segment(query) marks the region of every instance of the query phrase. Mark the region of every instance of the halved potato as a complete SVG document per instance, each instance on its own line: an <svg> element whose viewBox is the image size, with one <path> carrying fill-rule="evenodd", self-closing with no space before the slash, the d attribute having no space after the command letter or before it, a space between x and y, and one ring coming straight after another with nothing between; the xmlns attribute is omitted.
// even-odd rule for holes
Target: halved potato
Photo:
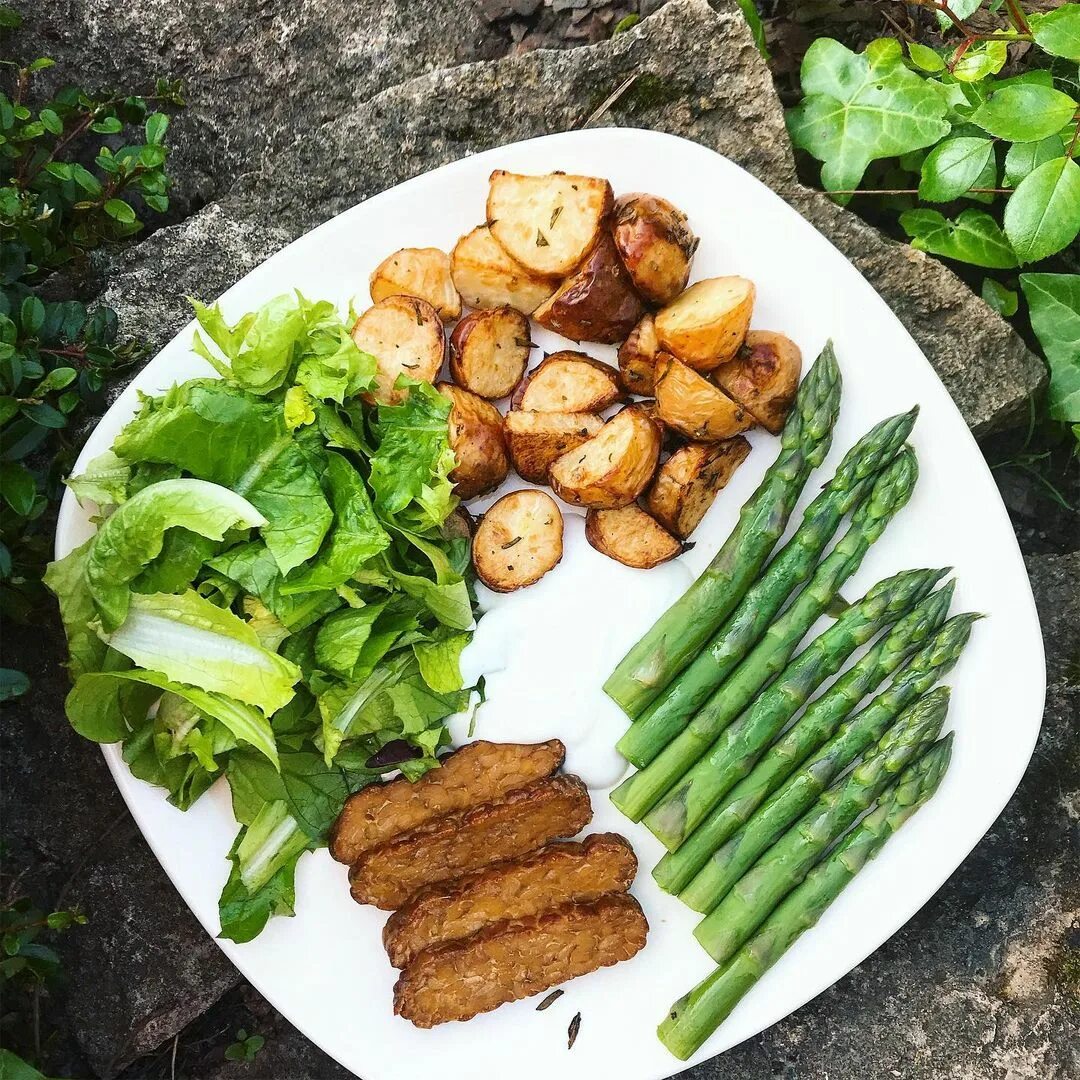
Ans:
<svg viewBox="0 0 1080 1080"><path fill-rule="evenodd" d="M624 398L618 380L618 372L609 365L576 351L567 350L550 354L522 382L515 391L511 400L511 408L539 412L599 412Z"/></svg>
<svg viewBox="0 0 1080 1080"><path fill-rule="evenodd" d="M694 284L656 314L655 323L657 337L661 347L696 370L707 371L732 358L745 338L751 318L755 296L755 287L749 279L733 276L707 279Z"/></svg>
<svg viewBox="0 0 1080 1080"><path fill-rule="evenodd" d="M605 233L598 240L583 262L533 314L535 321L546 329L576 341L590 341L609 344L624 340L642 314L644 307L609 235Z"/></svg>
<svg viewBox="0 0 1080 1080"><path fill-rule="evenodd" d="M438 383L437 390L451 401L451 409L448 420L450 446L458 463L449 475L457 495L465 501L495 489L509 474L510 462L505 443L501 413L489 402L465 389L448 383Z"/></svg>
<svg viewBox="0 0 1080 1080"><path fill-rule="evenodd" d="M673 535L684 541L694 531L718 494L750 451L750 443L741 435L718 443L690 443L675 451L660 467L644 501L645 508Z"/></svg>
<svg viewBox="0 0 1080 1080"><path fill-rule="evenodd" d="M530 412L515 410L508 413L504 419L504 434L514 468L523 479L536 484L548 484L550 467L557 458L579 446L604 426L604 421L598 416L588 413L550 412Z"/></svg>
<svg viewBox="0 0 1080 1080"><path fill-rule="evenodd" d="M427 301L445 322L457 319L461 313L461 299L455 287L451 276L449 256L439 248L403 248L384 259L370 277L369 288L372 301L376 303L394 295L407 295Z"/></svg>
<svg viewBox="0 0 1080 1080"><path fill-rule="evenodd" d="M408 395L408 390L396 388L397 377L402 374L419 381L434 382L445 359L446 343L441 320L432 305L423 299L402 295L394 295L380 301L359 316L351 332L353 340L360 349L375 356L378 363L376 375L376 390L365 398L393 404L401 403Z"/></svg>
<svg viewBox="0 0 1080 1080"><path fill-rule="evenodd" d="M771 433L779 434L796 397L802 368L802 353L796 344L784 335L767 331L751 331L735 357L715 370L712 377L722 389L749 412Z"/></svg>
<svg viewBox="0 0 1080 1080"><path fill-rule="evenodd" d="M525 371L532 346L528 319L520 312L508 305L493 309L483 309L472 312L459 322L450 337L449 369L456 382L482 397L494 400L508 396L519 383Z"/></svg>
<svg viewBox="0 0 1080 1080"><path fill-rule="evenodd" d="M650 194L630 193L619 197L615 202L611 226L614 242L638 292L647 300L658 305L669 303L686 287L692 259L699 242L689 227L686 215L667 200Z"/></svg>
<svg viewBox="0 0 1080 1080"><path fill-rule="evenodd" d="M656 358L659 350L653 316L647 313L631 331L629 335L620 347L618 354L621 385L630 393L640 395L652 395L654 386Z"/></svg>
<svg viewBox="0 0 1080 1080"><path fill-rule="evenodd" d="M568 503L601 509L622 507L631 504L647 486L655 471L661 447L661 430L642 407L633 405L624 409L604 425L598 433L580 446L557 459L551 467L550 479L554 492Z"/></svg>
<svg viewBox="0 0 1080 1080"><path fill-rule="evenodd" d="M585 535L589 544L598 551L623 564L637 569L649 569L680 555L684 546L647 513L635 504L616 509L589 509L586 518Z"/></svg>
<svg viewBox="0 0 1080 1080"><path fill-rule="evenodd" d="M667 354L661 354L656 367L655 393L658 411L663 423L690 439L700 441L716 441L733 436L754 426L755 418L716 386L686 365Z"/></svg>
<svg viewBox="0 0 1080 1080"><path fill-rule="evenodd" d="M510 493L497 501L484 515L474 537L472 550L474 566L481 581L495 592L510 592L536 582L561 560L563 548L563 518L555 501L546 493L530 489Z"/></svg>
<svg viewBox="0 0 1080 1080"><path fill-rule="evenodd" d="M451 253L451 276L456 289L469 306L477 308L494 308L509 306L525 314L530 314L555 291L559 282L533 273L510 257L491 235L486 225L481 225L460 238Z"/></svg>
<svg viewBox="0 0 1080 1080"><path fill-rule="evenodd" d="M536 274L551 276L565 275L577 266L592 248L613 205L612 189L607 180L592 177L554 173L543 175L524 175L497 170L492 173L486 206L487 224L494 238L512 258Z"/></svg>

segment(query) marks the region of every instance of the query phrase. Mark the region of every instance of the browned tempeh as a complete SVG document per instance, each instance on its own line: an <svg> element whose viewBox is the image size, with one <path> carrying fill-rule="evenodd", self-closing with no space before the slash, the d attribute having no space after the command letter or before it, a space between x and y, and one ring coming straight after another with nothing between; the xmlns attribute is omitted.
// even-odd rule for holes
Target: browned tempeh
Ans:
<svg viewBox="0 0 1080 1080"><path fill-rule="evenodd" d="M421 951L433 945L464 938L498 921L533 916L566 903L591 901L609 893L626 892L635 877L637 861L629 842L615 833L589 835L583 842L561 842L548 845L525 857L498 863L420 891L388 919L382 935L392 965L401 969Z"/></svg>
<svg viewBox="0 0 1080 1080"><path fill-rule="evenodd" d="M558 739L538 744L518 744L477 741L466 745L443 759L441 766L414 783L403 777L385 783L370 785L350 796L332 829L329 844L331 854L338 861L351 865L372 848L447 813L452 813L480 805L557 771L565 758L565 748Z"/></svg>
<svg viewBox="0 0 1080 1080"><path fill-rule="evenodd" d="M535 781L487 804L441 817L368 852L354 864L349 874L353 899L385 909L399 908L418 889L499 861L522 855L556 838L573 836L591 820L592 810L587 788L578 777L561 775Z"/></svg>
<svg viewBox="0 0 1080 1080"><path fill-rule="evenodd" d="M633 957L645 944L649 924L635 899L627 893L617 893L589 903L572 903L537 916L495 924L465 939L431 947L420 954L405 969L395 985L394 1012L425 1028L453 1020L464 1020L508 1002L530 996L584 974Z"/></svg>

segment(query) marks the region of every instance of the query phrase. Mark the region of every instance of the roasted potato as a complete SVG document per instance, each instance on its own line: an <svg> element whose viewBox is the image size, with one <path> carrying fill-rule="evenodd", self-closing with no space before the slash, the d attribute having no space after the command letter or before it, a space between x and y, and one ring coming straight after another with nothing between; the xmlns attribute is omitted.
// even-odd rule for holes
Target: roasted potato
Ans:
<svg viewBox="0 0 1080 1080"><path fill-rule="evenodd" d="M507 445L514 468L523 479L536 484L548 484L550 467L557 458L579 446L604 426L604 421L598 416L588 413L532 412L513 410L504 417L504 431Z"/></svg>
<svg viewBox="0 0 1080 1080"><path fill-rule="evenodd" d="M628 393L640 395L651 395L654 391L655 365L659 347L656 337L654 320L652 314L646 314L631 331L629 335L620 347L618 354L621 384Z"/></svg>
<svg viewBox="0 0 1080 1080"><path fill-rule="evenodd" d="M707 279L694 284L656 314L655 325L658 342L663 349L696 370L708 371L733 357L745 338L751 318L755 296L755 287L748 279L733 276Z"/></svg>
<svg viewBox="0 0 1080 1080"><path fill-rule="evenodd" d="M779 434L796 397L802 368L801 352L795 343L782 334L766 331L750 331L736 356L716 369L713 374L714 381L772 434Z"/></svg>
<svg viewBox="0 0 1080 1080"><path fill-rule="evenodd" d="M622 564L639 569L650 569L679 555L684 546L638 505L631 504L617 509L590 509L587 514L585 532L588 543L596 550Z"/></svg>
<svg viewBox="0 0 1080 1080"><path fill-rule="evenodd" d="M525 378L515 391L511 400L512 409L542 412L598 412L623 399L617 371L609 365L578 352L566 350L551 354Z"/></svg>
<svg viewBox="0 0 1080 1080"><path fill-rule="evenodd" d="M451 275L456 289L468 305L475 308L496 308L508 306L529 315L555 291L559 281L534 274L517 262L495 241L487 227L482 225L460 238L451 253Z"/></svg>
<svg viewBox="0 0 1080 1080"><path fill-rule="evenodd" d="M449 370L457 383L481 397L494 400L508 396L519 383L527 366L531 345L528 319L519 311L507 305L498 308L473 311L456 326L450 338Z"/></svg>
<svg viewBox="0 0 1080 1080"><path fill-rule="evenodd" d="M461 299L452 281L449 256L439 248L403 248L384 259L370 277L369 290L373 304L394 295L407 295L427 301L445 322L457 319L461 313Z"/></svg>
<svg viewBox="0 0 1080 1080"><path fill-rule="evenodd" d="M491 589L498 592L510 592L536 582L561 561L563 549L563 518L557 505L548 494L532 489L511 492L497 501L484 515L474 537L472 550L474 567L480 580Z"/></svg>
<svg viewBox="0 0 1080 1080"><path fill-rule="evenodd" d="M715 385L683 363L666 354L661 354L656 367L655 392L658 412L663 423L690 439L698 441L716 441L729 438L754 426L753 416L731 399Z"/></svg>
<svg viewBox="0 0 1080 1080"><path fill-rule="evenodd" d="M491 175L486 208L487 224L494 238L512 258L537 275L562 276L574 269L595 244L613 205L611 185L604 179L558 173L535 176L496 170Z"/></svg>
<svg viewBox="0 0 1080 1080"><path fill-rule="evenodd" d="M667 200L650 194L633 193L620 196L615 202L611 224L611 230L615 245L638 293L653 304L662 305L674 300L686 286L698 240L689 227L686 215Z"/></svg>
<svg viewBox="0 0 1080 1080"><path fill-rule="evenodd" d="M576 341L590 341L609 344L624 340L644 311L643 305L609 235L603 234L583 262L533 314L534 320L546 329Z"/></svg>
<svg viewBox="0 0 1080 1080"><path fill-rule="evenodd" d="M550 479L554 492L569 503L599 509L617 508L631 504L647 486L655 471L661 446L661 430L643 407L634 405L624 409L605 424L599 432L579 447L561 456L551 466Z"/></svg>
<svg viewBox="0 0 1080 1080"><path fill-rule="evenodd" d="M408 391L396 388L397 377L402 374L419 381L432 382L437 376L445 358L446 346L442 323L435 309L426 300L404 295L394 295L378 302L359 316L350 334L359 349L377 357L376 388L373 394L365 397L396 405L407 397Z"/></svg>
<svg viewBox="0 0 1080 1080"><path fill-rule="evenodd" d="M644 501L644 506L655 519L677 538L685 540L692 534L710 507L716 495L726 484L750 451L750 443L740 435L724 441L713 443L690 443L675 451L660 467Z"/></svg>
<svg viewBox="0 0 1080 1080"><path fill-rule="evenodd" d="M452 403L449 418L449 442L457 463L449 476L460 499L469 500L496 488L508 476L510 464L504 438L501 412L487 401L465 389L448 383L439 383L436 388Z"/></svg>

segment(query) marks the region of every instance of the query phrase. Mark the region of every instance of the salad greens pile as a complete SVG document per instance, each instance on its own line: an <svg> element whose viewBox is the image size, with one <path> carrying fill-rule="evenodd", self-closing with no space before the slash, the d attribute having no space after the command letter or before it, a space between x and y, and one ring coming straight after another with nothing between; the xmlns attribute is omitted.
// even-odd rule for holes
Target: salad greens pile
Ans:
<svg viewBox="0 0 1080 1080"><path fill-rule="evenodd" d="M199 327L193 347L222 377L192 379L157 397L142 397L140 410L111 447L68 483L79 498L94 501L104 513L95 536L49 568L45 581L60 602L74 684L65 707L75 731L99 743L119 742L135 776L168 789L170 802L185 810L224 774L240 829L230 855L233 870L220 900L222 936L240 942L256 937L272 913L293 913L295 866L300 855L321 845L347 794L394 768L413 779L437 764L436 751L449 741L444 720L469 706L458 663L474 622L467 529L460 527L449 473L455 463L446 432L450 403L429 384L401 379L410 392L401 405L367 404L360 396L374 385L376 359L357 348L332 304L283 295L229 326L219 309L194 304Z"/></svg>

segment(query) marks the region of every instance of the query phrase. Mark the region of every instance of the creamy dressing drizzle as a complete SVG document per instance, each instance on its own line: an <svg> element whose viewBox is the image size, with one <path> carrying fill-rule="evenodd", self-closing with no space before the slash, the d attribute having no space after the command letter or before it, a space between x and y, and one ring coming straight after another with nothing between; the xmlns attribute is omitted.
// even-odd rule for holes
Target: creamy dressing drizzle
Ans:
<svg viewBox="0 0 1080 1080"><path fill-rule="evenodd" d="M694 576L679 559L644 572L626 567L592 549L585 540L583 516L566 512L563 561L536 584L513 593L498 594L478 585L482 616L461 660L466 686L485 676L487 701L476 710L473 737L495 741L534 742L559 737L567 747L566 771L579 775L591 788L601 790L614 786L629 768L614 746L627 725L627 718L602 690L602 684L623 655L690 584ZM462 715L449 721L455 746L468 740L469 717Z"/></svg>

